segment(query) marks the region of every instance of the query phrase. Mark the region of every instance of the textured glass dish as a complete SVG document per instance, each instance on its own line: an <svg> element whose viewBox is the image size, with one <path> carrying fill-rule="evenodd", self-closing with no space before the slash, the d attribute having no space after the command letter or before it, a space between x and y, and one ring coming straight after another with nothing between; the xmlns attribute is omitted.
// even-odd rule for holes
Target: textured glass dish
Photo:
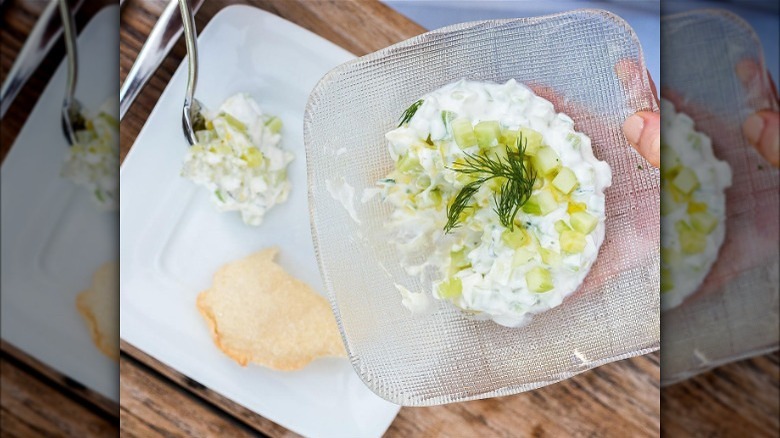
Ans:
<svg viewBox="0 0 780 438"><path fill-rule="evenodd" d="M718 258L701 287L681 305L664 313L662 384L674 383L725 363L775 350L780 339L778 312L778 213L780 186L777 171L755 151L743 137L741 125L750 114L761 109L778 110L777 99L765 70L761 44L752 28L740 18L729 12L717 10L699 10L663 17L661 29L663 52L661 68L664 80L662 95L673 101L678 110L694 118L695 129L711 137L715 156L730 163L734 182L726 192L726 237Z"/></svg>
<svg viewBox="0 0 780 438"><path fill-rule="evenodd" d="M657 110L644 64L641 47L632 29L619 17L599 10L579 10L545 17L465 23L435 30L339 66L326 75L312 92L304 118L311 220L314 244L323 278L353 366L366 384L379 395L401 405L431 405L512 394L547 385L609 362L650 352L659 347L659 175L628 145L620 128L625 117L639 110ZM449 304L436 301L436 311L427 315L414 315L402 305L396 283L414 292L430 293L431 286L405 274L399 263L400 256L390 244L383 225L391 207L376 198L363 204L361 194L394 167L383 135L396 126L402 111L424 94L462 78L503 83L511 78L530 86L575 120L575 128L591 137L595 155L612 166L613 184L606 192L607 218L606 237L598 258L582 286L555 309L536 316L530 325L512 330L489 321L473 321ZM336 200L329 191L338 186L347 197ZM619 61L634 68L615 68ZM348 196L348 186L354 189L354 196Z"/></svg>

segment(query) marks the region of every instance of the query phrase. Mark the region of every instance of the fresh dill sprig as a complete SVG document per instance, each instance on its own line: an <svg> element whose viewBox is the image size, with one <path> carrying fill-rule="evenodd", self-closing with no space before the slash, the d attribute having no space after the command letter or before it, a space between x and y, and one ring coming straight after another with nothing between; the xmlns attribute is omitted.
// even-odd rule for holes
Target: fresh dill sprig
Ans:
<svg viewBox="0 0 780 438"><path fill-rule="evenodd" d="M457 172L478 177L464 186L447 209L447 222L444 228L446 234L459 225L461 215L468 208L474 208L470 203L471 199L484 183L494 178L505 178L498 194L494 194L495 210L502 225L513 231L515 215L528 200L532 193L536 175L532 167L528 166L524 160L527 141L523 141L522 136L518 135L515 150L506 145L506 158L502 159L497 153L493 159L486 155L482 156L467 153L463 163L459 163L457 168L451 168Z"/></svg>
<svg viewBox="0 0 780 438"><path fill-rule="evenodd" d="M412 104L410 107L405 110L399 122L398 127L402 126L404 124L409 122L415 114L424 101L421 99Z"/></svg>

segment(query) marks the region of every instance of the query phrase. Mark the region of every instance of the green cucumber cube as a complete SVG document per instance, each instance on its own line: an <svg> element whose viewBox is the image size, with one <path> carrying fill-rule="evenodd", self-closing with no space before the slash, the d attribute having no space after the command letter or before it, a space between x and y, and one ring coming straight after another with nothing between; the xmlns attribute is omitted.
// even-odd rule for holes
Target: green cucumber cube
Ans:
<svg viewBox="0 0 780 438"><path fill-rule="evenodd" d="M504 244L512 248L518 248L524 245L530 241L530 240L525 230L520 227L514 227L513 231L505 230L502 234L501 239Z"/></svg>
<svg viewBox="0 0 780 438"><path fill-rule="evenodd" d="M548 249L539 246L538 250L543 262L551 266L555 266L561 263L561 256L558 252Z"/></svg>
<svg viewBox="0 0 780 438"><path fill-rule="evenodd" d="M543 145L543 138L541 133L529 128L521 128L519 132L526 146L526 155L532 156L536 155L538 151Z"/></svg>
<svg viewBox="0 0 780 438"><path fill-rule="evenodd" d="M467 256L468 251L464 248L456 252L451 252L451 257L449 269L449 272L451 276L464 269L472 265Z"/></svg>
<svg viewBox="0 0 780 438"><path fill-rule="evenodd" d="M418 159L414 156L409 153L405 155L401 156L396 166L399 171L403 173L411 173L422 172L423 168Z"/></svg>
<svg viewBox="0 0 780 438"><path fill-rule="evenodd" d="M469 120L465 118L457 118L451 122L452 131L456 143L461 149L465 149L477 145L477 138L474 132L473 126Z"/></svg>
<svg viewBox="0 0 780 438"><path fill-rule="evenodd" d="M450 277L445 281L439 284L438 290L438 294L440 298L447 299L453 299L459 297L462 293L462 283L460 278L456 277Z"/></svg>
<svg viewBox="0 0 780 438"><path fill-rule="evenodd" d="M693 228L698 231L705 234L710 234L716 227L718 223L718 219L713 215L705 211L706 212L697 212L690 215L690 221Z"/></svg>
<svg viewBox="0 0 780 438"><path fill-rule="evenodd" d="M507 129L502 132L502 136L500 142L507 146L514 148L516 144L518 134L518 130Z"/></svg>
<svg viewBox="0 0 780 438"><path fill-rule="evenodd" d="M283 126L281 119L277 117L271 117L265 124L272 133L279 133L281 130Z"/></svg>
<svg viewBox="0 0 780 438"><path fill-rule="evenodd" d="M557 220L554 225L555 229L558 233L563 233L561 232L566 231L571 230L571 228L566 222L562 220Z"/></svg>
<svg viewBox="0 0 780 438"><path fill-rule="evenodd" d="M586 212L575 212L570 215L570 222L573 229L581 233L586 235L592 232L596 227L598 223L598 218Z"/></svg>
<svg viewBox="0 0 780 438"><path fill-rule="evenodd" d="M706 248L707 238L706 234L705 234L693 229L683 229L679 231L679 236L682 252L689 254L695 254L703 252Z"/></svg>
<svg viewBox="0 0 780 438"><path fill-rule="evenodd" d="M678 154L672 149L664 144L662 144L661 153L661 164L662 162L661 171L664 176L668 175L677 174L682 167L682 162Z"/></svg>
<svg viewBox="0 0 780 438"><path fill-rule="evenodd" d="M573 231L565 231L560 234L560 244L562 250L568 253L579 253L583 251L586 245L586 236L580 232L571 230Z"/></svg>
<svg viewBox="0 0 780 438"><path fill-rule="evenodd" d="M481 121L474 126L473 130L480 148L487 149L497 145L501 137L501 130L499 122L495 121Z"/></svg>
<svg viewBox="0 0 780 438"><path fill-rule="evenodd" d="M558 205L554 197L550 192L545 190L532 195L522 208L524 212L531 214L543 216L555 210Z"/></svg>
<svg viewBox="0 0 780 438"><path fill-rule="evenodd" d="M661 216L666 216L677 209L679 204L676 201L672 195L666 188L666 184L662 184L662 190L660 210L661 210Z"/></svg>
<svg viewBox="0 0 780 438"><path fill-rule="evenodd" d="M557 153L551 148L547 146L541 146L532 157L531 162L533 166L540 175L541 176L546 176L557 170L560 166L560 160Z"/></svg>
<svg viewBox="0 0 780 438"><path fill-rule="evenodd" d="M578 182L576 176L572 170L566 167L562 167L552 182L552 185L561 192L565 194L568 194L577 186Z"/></svg>
<svg viewBox="0 0 780 438"><path fill-rule="evenodd" d="M518 267L523 266L533 261L535 257L535 253L533 250L524 247L516 250L513 256L513 261L512 263L513 267Z"/></svg>
<svg viewBox="0 0 780 438"><path fill-rule="evenodd" d="M532 291L541 293L551 290L554 286L550 272L548 270L541 267L536 267L527 272L525 277L528 288Z"/></svg>
<svg viewBox="0 0 780 438"><path fill-rule="evenodd" d="M673 185L681 192L687 195L694 191L695 189L699 187L699 181L695 173L689 168L683 168L676 176L673 181Z"/></svg>

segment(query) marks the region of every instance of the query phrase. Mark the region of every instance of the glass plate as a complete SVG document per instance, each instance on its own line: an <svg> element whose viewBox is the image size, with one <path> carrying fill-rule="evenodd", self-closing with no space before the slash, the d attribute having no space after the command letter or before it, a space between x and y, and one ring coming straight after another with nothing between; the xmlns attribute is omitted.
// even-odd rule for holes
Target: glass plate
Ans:
<svg viewBox="0 0 780 438"><path fill-rule="evenodd" d="M518 393L553 383L605 363L653 351L659 347L659 175L629 146L620 129L625 118L638 110L657 110L639 43L632 29L619 17L601 10L578 10L544 17L464 23L435 30L339 66L324 77L310 96L304 119L312 232L322 276L354 367L365 383L381 397L402 405L431 405ZM503 83L511 78L531 86L575 120L575 128L591 137L595 155L612 166L613 185L606 193L607 216L606 237L598 258L582 286L555 309L536 316L530 325L512 330L488 321L474 321L446 303L438 302L436 311L429 315L412 315L402 304L396 283L414 292L429 293L431 286L406 275L399 265L399 255L387 241L382 225L391 208L377 200L361 203L361 194L393 168L383 135L395 126L402 111L424 94L462 78ZM333 184L355 189L352 199L335 200L326 187ZM615 69L619 61L634 68ZM356 221L347 210L353 208Z"/></svg>
<svg viewBox="0 0 780 438"><path fill-rule="evenodd" d="M726 236L717 260L701 287L681 305L664 313L662 384L671 384L725 363L775 350L780 339L778 311L778 215L780 187L777 170L767 163L743 137L741 126L748 115L760 109L778 110L777 99L764 68L764 59L760 41L751 27L735 14L721 10L698 10L662 17L662 72L664 80L663 95L673 101L678 110L694 118L695 128L711 137L715 156L728 162L732 169L733 184L726 192ZM757 73L742 81L738 74L738 66L751 61Z"/></svg>

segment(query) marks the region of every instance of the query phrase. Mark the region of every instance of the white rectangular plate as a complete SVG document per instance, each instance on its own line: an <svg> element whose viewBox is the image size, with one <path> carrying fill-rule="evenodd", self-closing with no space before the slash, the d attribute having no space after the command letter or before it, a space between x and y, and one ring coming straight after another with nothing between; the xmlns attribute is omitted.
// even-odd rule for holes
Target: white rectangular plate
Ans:
<svg viewBox="0 0 780 438"><path fill-rule="evenodd" d="M60 172L68 151L68 146L61 128L60 116L67 71L63 60L43 92L3 163L1 203L2 219L2 338L31 356L111 400L118 401L118 364L99 352L92 342L87 326L75 307L76 295L90 286L93 273L100 265L117 259L117 213L98 210L87 191L60 177ZM118 65L105 66L105 59L115 59L118 41L116 28L119 18L119 6L111 6L103 9L93 17L78 37L79 63L79 79L75 95L87 110L94 113L108 98L116 98Z"/></svg>
<svg viewBox="0 0 780 438"><path fill-rule="evenodd" d="M264 111L283 119L282 146L297 156L287 171L293 187L287 202L271 209L260 228L244 225L237 212L219 213L209 200L209 193L179 175L187 145L181 129L181 113L186 80L186 60L180 65L136 140L121 169L121 230L120 245L121 337L171 367L240 404L285 427L308 437L382 436L400 408L376 396L362 383L346 359L319 359L299 372L283 373L256 366L241 367L217 349L195 304L197 294L210 286L214 272L224 264L270 246L280 246L279 263L294 276L306 282L320 293L324 292L312 244L306 190L306 170L302 131L304 110L310 90L327 71L355 56L310 32L269 13L248 6L230 6L213 17L199 37L199 79L196 97L208 108L217 108L225 99L238 92L248 92Z"/></svg>

